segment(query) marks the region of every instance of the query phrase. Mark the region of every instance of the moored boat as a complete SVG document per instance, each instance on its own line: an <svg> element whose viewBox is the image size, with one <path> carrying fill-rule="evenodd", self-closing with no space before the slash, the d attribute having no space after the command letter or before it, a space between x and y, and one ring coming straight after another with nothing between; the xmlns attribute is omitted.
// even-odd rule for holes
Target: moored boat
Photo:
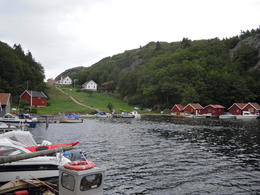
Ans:
<svg viewBox="0 0 260 195"><path fill-rule="evenodd" d="M42 151L29 153L25 154L17 153L10 156L5 156L0 158L0 167L5 166L13 165L13 163L16 163L16 167L4 169L5 174L0 175L1 180L9 178L9 180L4 185L0 186L0 194L46 194L74 195L76 194L81 195L85 194L92 195L103 195L104 179L105 173L105 169L101 167L96 166L93 162L87 160L75 161L70 161L57 167L58 169L57 185L47 182L43 181L46 177L39 179L40 174L51 177L52 175L45 165L51 165L51 162L46 162L46 164L41 161L41 165L39 168L43 170L37 172L38 174L36 178L34 174L33 169L37 167L38 162L34 159L44 158L47 160L46 156L42 157L41 156L53 153L69 150L71 146L65 146L65 147ZM23 168L22 171L27 171L29 175L23 174L20 172L14 172L18 168L17 163L23 164ZM33 158L35 167L27 167L25 161L31 162ZM50 167L51 169L56 170L56 167Z"/></svg>
<svg viewBox="0 0 260 195"><path fill-rule="evenodd" d="M6 114L2 117L0 118L0 122L3 122L9 124L15 124L19 125L28 124L30 128L31 127L36 127L37 121L37 119L35 118L19 118L18 116L8 113Z"/></svg>
<svg viewBox="0 0 260 195"><path fill-rule="evenodd" d="M41 156L9 163L0 164L0 183L4 183L14 179L18 177L28 179L28 178L49 179L57 179L58 175L58 166L63 165L71 161L60 153L55 156ZM24 145L18 142L16 142L7 138L0 138L0 149L1 147L0 159L6 157L10 157L16 155L29 154L34 153L26 149Z"/></svg>
<svg viewBox="0 0 260 195"><path fill-rule="evenodd" d="M71 116L65 116L60 118L60 123L82 123L83 121L83 119L82 119L77 116L69 115Z"/></svg>
<svg viewBox="0 0 260 195"><path fill-rule="evenodd" d="M248 111L244 111L243 110L242 115L236 115L236 118L239 119L256 119L257 117L257 115L255 114L250 114L252 113Z"/></svg>

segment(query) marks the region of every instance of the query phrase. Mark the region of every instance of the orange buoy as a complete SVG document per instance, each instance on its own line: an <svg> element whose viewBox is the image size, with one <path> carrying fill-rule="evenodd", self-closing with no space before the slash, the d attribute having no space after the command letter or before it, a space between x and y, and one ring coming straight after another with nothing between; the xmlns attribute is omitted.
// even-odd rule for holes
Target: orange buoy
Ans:
<svg viewBox="0 0 260 195"><path fill-rule="evenodd" d="M93 162L87 160L85 161L74 161L70 163L66 163L64 166L65 168L73 170L79 170L77 171L82 170L90 169L96 166L95 165Z"/></svg>

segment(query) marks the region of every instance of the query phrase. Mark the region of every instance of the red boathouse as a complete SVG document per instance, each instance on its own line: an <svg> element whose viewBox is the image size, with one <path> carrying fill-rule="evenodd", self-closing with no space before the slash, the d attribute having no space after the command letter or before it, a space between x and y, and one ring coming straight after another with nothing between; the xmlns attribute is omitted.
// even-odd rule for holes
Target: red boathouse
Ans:
<svg viewBox="0 0 260 195"><path fill-rule="evenodd" d="M247 103L249 104L245 104L247 105L243 107L242 112L244 111L248 111L252 114L260 114L260 105L257 103Z"/></svg>
<svg viewBox="0 0 260 195"><path fill-rule="evenodd" d="M208 105L202 109L200 113L201 114L210 114L214 116L218 116L223 114L224 112L225 107L220 105Z"/></svg>
<svg viewBox="0 0 260 195"><path fill-rule="evenodd" d="M235 115L242 115L242 112L243 108L248 104L244 103L235 103L228 109L230 114Z"/></svg>
<svg viewBox="0 0 260 195"><path fill-rule="evenodd" d="M183 112L184 105L180 104L176 104L172 107L171 112L175 114L181 114L179 113Z"/></svg>
<svg viewBox="0 0 260 195"><path fill-rule="evenodd" d="M26 90L21 94L20 98L23 99L27 100L30 106L39 107L45 107L47 104L47 97L43 92L39 91Z"/></svg>
<svg viewBox="0 0 260 195"><path fill-rule="evenodd" d="M190 114L193 114L197 115L195 114L200 114L200 112L203 108L200 104L196 103L197 104L190 104L186 105L183 109L183 112Z"/></svg>

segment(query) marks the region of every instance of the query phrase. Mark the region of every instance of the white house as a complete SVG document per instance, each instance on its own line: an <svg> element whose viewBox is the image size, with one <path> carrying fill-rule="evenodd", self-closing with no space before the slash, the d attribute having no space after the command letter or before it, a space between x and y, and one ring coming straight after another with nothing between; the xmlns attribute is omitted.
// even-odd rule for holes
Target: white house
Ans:
<svg viewBox="0 0 260 195"><path fill-rule="evenodd" d="M97 83L92 80L86 82L82 85L82 89L87 90L97 91Z"/></svg>
<svg viewBox="0 0 260 195"><path fill-rule="evenodd" d="M57 83L63 85L71 85L72 84L72 80L69 76L63 77L62 75L60 79Z"/></svg>

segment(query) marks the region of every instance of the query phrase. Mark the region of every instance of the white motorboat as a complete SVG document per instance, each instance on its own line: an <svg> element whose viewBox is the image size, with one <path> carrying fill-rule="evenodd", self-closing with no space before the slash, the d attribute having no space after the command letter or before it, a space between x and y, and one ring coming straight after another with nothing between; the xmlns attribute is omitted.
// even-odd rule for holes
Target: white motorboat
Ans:
<svg viewBox="0 0 260 195"><path fill-rule="evenodd" d="M17 177L25 179L37 178L46 180L47 179L58 179L58 166L63 165L71 161L62 155L62 153L57 153L56 156L45 156L32 158L18 161L10 163L0 164L0 183L4 183L16 179ZM13 156L13 155L31 153L30 151L25 148L25 144L20 143L20 142L9 139L5 137L1 136L0 139L0 157Z"/></svg>
<svg viewBox="0 0 260 195"><path fill-rule="evenodd" d="M23 118L19 118L18 116L8 113L6 114L2 117L0 118L0 122L3 122L9 124L15 124L20 125L27 124L31 127L35 127L37 123L37 118L35 118L27 117L30 115L23 115Z"/></svg>
<svg viewBox="0 0 260 195"><path fill-rule="evenodd" d="M16 131L12 131L1 134L0 133L0 138L7 138L13 140L11 141L19 142L22 146L26 147L30 146L43 145L49 145L52 143L46 140L43 140L42 143L37 144L37 143L34 139L32 135L29 131L18 130Z"/></svg>
<svg viewBox="0 0 260 195"><path fill-rule="evenodd" d="M252 113L248 111L244 111L243 110L242 115L237 115L236 118L239 119L256 119L257 117L257 115L256 114L252 114Z"/></svg>
<svg viewBox="0 0 260 195"><path fill-rule="evenodd" d="M0 123L0 133L4 133L10 131L16 130L19 129L17 126L12 125L1 122Z"/></svg>

